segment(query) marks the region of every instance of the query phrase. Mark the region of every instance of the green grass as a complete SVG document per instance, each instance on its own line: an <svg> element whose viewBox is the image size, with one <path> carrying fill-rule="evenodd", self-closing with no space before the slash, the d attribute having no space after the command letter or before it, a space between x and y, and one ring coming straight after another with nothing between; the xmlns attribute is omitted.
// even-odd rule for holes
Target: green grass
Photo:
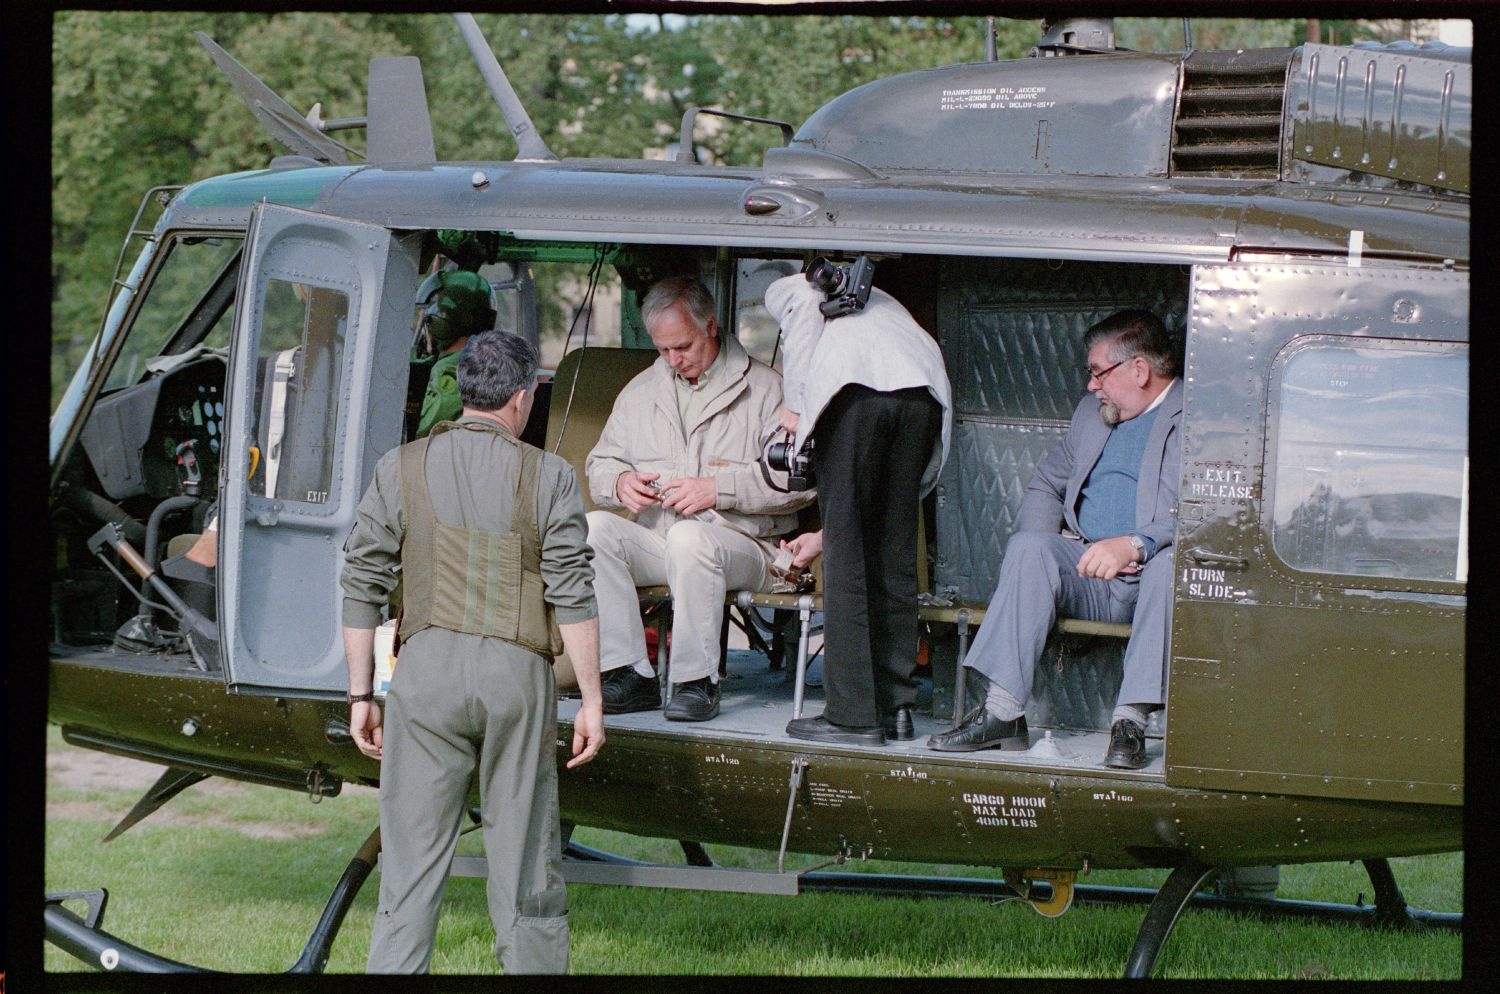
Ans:
<svg viewBox="0 0 1500 994"><path fill-rule="evenodd" d="M197 966L233 972L281 973L295 961L339 874L378 818L375 792L356 788L318 804L284 790L206 781L107 845L98 842L144 790L91 782L69 787L48 772L45 883L48 892L106 887L111 895L103 926L125 941ZM1024 904L967 898L919 899L812 893L787 897L577 885L570 888L573 973L628 974L1119 978L1145 908L1077 905L1058 919L1044 919ZM1183 914L1156 965L1155 976L1172 978L1452 980L1462 977L1462 937L1447 930L1401 932L1334 923L1265 920L1196 908ZM456 877L449 884L431 968L438 974L496 974L482 880ZM1411 906L1441 911L1462 911L1462 853L1392 860L1397 879ZM1369 880L1358 862L1282 867L1279 897L1351 904L1361 892L1371 901ZM352 906L329 960L328 973L362 972L379 878L373 875ZM580 828L576 841L637 858L680 863L677 843ZM1140 887L1160 885L1166 870L1096 871L1078 882ZM842 869L993 877L990 869L872 862ZM709 852L722 865L774 868L776 854L710 845ZM48 972L87 970L87 966L48 944L43 965ZM49 728L48 755L78 753ZM476 833L462 839L460 852L482 852ZM801 857L788 856L789 868L808 865Z"/></svg>

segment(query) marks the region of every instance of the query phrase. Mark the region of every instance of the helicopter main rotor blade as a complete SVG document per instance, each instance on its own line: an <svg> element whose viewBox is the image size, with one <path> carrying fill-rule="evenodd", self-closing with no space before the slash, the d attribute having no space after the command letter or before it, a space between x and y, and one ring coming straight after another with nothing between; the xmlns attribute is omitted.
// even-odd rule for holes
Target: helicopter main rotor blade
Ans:
<svg viewBox="0 0 1500 994"><path fill-rule="evenodd" d="M296 154L305 155L324 163L336 165L347 164L350 155L358 155L353 150L322 133L254 74L236 60L204 32L198 31L195 35L270 137Z"/></svg>

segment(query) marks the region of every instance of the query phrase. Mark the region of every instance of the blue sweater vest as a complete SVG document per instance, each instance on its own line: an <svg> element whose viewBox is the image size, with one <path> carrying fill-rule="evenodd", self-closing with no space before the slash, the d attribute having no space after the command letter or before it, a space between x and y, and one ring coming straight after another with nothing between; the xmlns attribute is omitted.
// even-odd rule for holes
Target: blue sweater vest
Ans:
<svg viewBox="0 0 1500 994"><path fill-rule="evenodd" d="M1082 487L1078 509L1078 520L1085 539L1093 541L1129 533L1136 528L1135 505L1140 466L1152 426L1159 411L1159 407L1113 426L1100 456Z"/></svg>

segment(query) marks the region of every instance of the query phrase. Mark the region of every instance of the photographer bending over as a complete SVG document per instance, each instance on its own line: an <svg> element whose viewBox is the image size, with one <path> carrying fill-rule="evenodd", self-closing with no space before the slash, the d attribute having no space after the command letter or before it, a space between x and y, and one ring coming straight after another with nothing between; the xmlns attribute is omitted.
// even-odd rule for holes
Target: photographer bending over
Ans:
<svg viewBox="0 0 1500 994"><path fill-rule="evenodd" d="M813 466L824 533L824 685L827 702L822 716L791 720L787 734L800 739L883 745L887 738L912 739L917 643L917 529L921 498L935 486L948 449L951 424L951 390L939 347L898 301L878 289L868 289L868 302L860 306L867 263L847 270L819 259L803 274L779 278L765 293L766 306L779 323L784 350L784 429L813 441Z"/></svg>

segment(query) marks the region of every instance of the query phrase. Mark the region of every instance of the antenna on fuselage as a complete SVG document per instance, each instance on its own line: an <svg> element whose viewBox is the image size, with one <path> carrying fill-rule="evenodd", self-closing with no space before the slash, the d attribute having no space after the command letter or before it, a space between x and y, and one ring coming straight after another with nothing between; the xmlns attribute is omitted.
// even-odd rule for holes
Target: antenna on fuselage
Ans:
<svg viewBox="0 0 1500 994"><path fill-rule="evenodd" d="M490 91L500 108L510 130L518 145L517 160L542 161L557 161L557 157L539 135L474 19L471 13L454 13L453 17Z"/></svg>

